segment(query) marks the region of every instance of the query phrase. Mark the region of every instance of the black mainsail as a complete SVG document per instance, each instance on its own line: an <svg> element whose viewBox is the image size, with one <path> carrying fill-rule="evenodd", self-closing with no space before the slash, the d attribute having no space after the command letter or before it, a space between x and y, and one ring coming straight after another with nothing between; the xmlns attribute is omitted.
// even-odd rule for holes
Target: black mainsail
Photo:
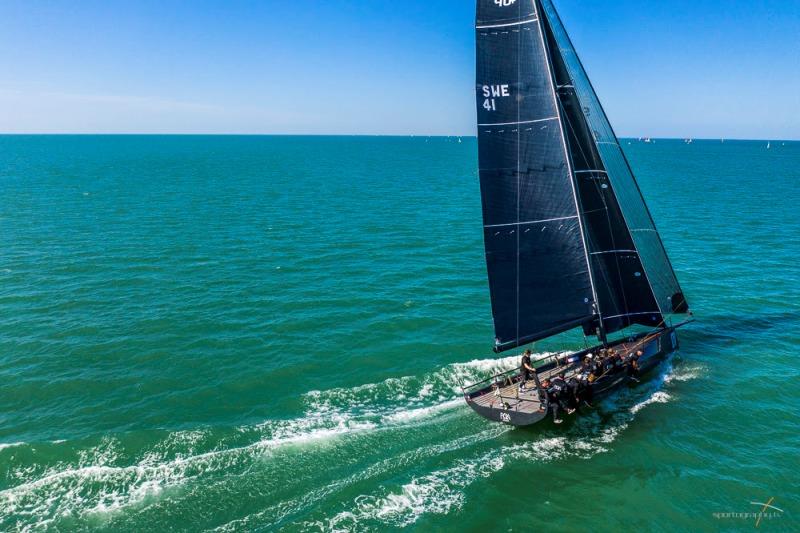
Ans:
<svg viewBox="0 0 800 533"><path fill-rule="evenodd" d="M476 25L479 162L483 207L485 248L496 336L496 351L503 351L578 327L602 337L634 324L661 327L669 314L688 312L687 305L660 238L629 165L551 0L479 0Z"/></svg>
<svg viewBox="0 0 800 533"><path fill-rule="evenodd" d="M481 0L478 4L477 27L477 95L480 181L482 191L485 245L496 337L496 350L501 351L572 329L595 318L593 285L574 183L544 38L533 2Z"/></svg>

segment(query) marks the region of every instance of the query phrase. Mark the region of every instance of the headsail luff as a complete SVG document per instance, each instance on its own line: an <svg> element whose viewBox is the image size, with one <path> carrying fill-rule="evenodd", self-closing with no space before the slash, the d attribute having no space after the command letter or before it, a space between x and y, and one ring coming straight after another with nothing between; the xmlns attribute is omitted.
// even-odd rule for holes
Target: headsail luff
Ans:
<svg viewBox="0 0 800 533"><path fill-rule="evenodd" d="M479 155L486 256L496 336L496 351L506 350L592 322L597 315L592 277L571 166L544 37L534 2L530 0L478 0L476 29L477 51L477 96Z"/></svg>
<svg viewBox="0 0 800 533"><path fill-rule="evenodd" d="M640 305L635 305L626 311L631 322L649 323L650 317L655 314L649 311L660 311L662 315L688 312L688 306L655 225L624 153L558 14L551 0L538 0L541 4L540 15L551 32L557 47L555 51L563 62L568 75L583 118L590 131L599 158L632 240L634 250L643 268L642 276L650 285L657 307L653 309L639 309ZM629 276L622 281L626 292L638 292L634 287L643 280L633 280ZM604 308L604 317L611 316ZM635 261L631 260L627 264L632 265Z"/></svg>

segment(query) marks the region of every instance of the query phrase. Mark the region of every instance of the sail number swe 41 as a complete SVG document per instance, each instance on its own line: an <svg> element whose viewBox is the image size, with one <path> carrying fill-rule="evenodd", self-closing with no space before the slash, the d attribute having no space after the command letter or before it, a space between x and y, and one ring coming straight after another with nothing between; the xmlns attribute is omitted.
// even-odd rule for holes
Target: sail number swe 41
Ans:
<svg viewBox="0 0 800 533"><path fill-rule="evenodd" d="M507 83L503 85L483 85L482 89L485 100L482 106L488 111L496 111L496 99L499 98L509 97L510 95L509 85Z"/></svg>

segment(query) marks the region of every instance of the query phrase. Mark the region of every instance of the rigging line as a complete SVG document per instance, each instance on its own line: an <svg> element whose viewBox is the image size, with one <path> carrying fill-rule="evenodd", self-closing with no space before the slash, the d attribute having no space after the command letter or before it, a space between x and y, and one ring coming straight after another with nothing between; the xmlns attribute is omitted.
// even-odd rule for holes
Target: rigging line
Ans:
<svg viewBox="0 0 800 533"><path fill-rule="evenodd" d="M544 27L541 20L537 20L537 26L540 40L547 64L548 69L547 76L549 83L554 106L559 117L559 128L561 135L562 145L567 166L569 181L572 189L575 206L578 217L579 227L586 263L588 275L595 307L599 320L601 331L605 330L594 278L588 253L588 247L586 234L582 218L580 214L582 210L579 201L574 176L572 173L572 163L567 146L567 140L562 118L562 112L556 92L555 85L556 85L555 74L550 50L544 36ZM538 13L541 4L537 2L535 5Z"/></svg>

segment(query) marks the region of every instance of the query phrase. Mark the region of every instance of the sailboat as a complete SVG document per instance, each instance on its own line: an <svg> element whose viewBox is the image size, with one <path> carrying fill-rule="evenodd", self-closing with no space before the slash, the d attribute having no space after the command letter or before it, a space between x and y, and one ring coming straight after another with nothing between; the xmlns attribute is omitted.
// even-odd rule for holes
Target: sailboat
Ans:
<svg viewBox="0 0 800 533"><path fill-rule="evenodd" d="M496 375L483 382L462 386L465 400L477 413L493 421L522 427L544 420L556 407L544 384L556 376L586 378L580 367L588 355L610 350L626 357L637 354L636 376L643 377L679 348L676 329L690 320L672 326L673 317L691 313L652 218L623 151L551 0L478 0L476 20L479 170L483 213L485 251L495 335L494 352L506 352L573 330L598 339L595 345L585 344L583 349L532 362L538 372L525 384L518 369ZM629 367L617 366L583 381L595 399L633 380Z"/></svg>

